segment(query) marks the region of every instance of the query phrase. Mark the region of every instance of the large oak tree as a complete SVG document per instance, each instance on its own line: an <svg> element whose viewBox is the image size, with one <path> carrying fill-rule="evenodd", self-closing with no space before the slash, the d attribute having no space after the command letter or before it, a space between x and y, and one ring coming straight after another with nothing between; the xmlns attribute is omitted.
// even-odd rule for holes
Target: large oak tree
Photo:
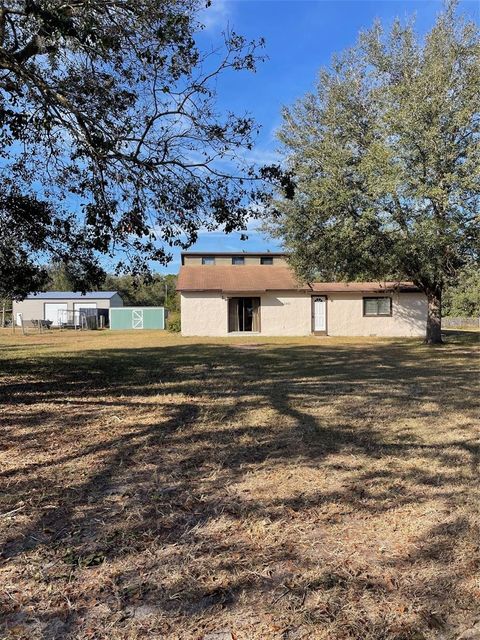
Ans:
<svg viewBox="0 0 480 640"><path fill-rule="evenodd" d="M411 279L428 297L427 342L441 342L441 304L444 287L465 264L478 264L480 223L480 42L478 26L457 16L455 4L450 4L438 18L432 30L423 39L416 35L413 24L402 25L398 20L387 33L379 23L360 37L356 46L333 59L330 68L321 71L315 91L284 110L280 137L285 155L282 195L275 203L276 218L273 228L292 252L292 261L300 276L308 280L318 277L352 280L369 279Z"/></svg>
<svg viewBox="0 0 480 640"><path fill-rule="evenodd" d="M167 262L171 245L187 246L194 241L200 228L241 229L245 223L252 194L253 169L243 161L256 129L249 115L218 112L216 90L221 75L243 70L255 71L260 42L249 42L233 32L226 33L220 47L206 51L199 44L201 11L209 9L199 0L1 0L0 5L0 280L5 295L21 296L45 283L47 261L56 260L76 269L78 287L87 286L101 277L99 256L110 256L120 271L145 272L154 261Z"/></svg>

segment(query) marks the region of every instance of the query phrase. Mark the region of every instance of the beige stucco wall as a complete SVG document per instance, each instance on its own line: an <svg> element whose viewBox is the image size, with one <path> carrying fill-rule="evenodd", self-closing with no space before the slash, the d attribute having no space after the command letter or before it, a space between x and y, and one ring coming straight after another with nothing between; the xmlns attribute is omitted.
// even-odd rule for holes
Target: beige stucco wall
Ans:
<svg viewBox="0 0 480 640"><path fill-rule="evenodd" d="M301 293L289 292L275 294L255 293L231 293L222 295L218 293L189 293L183 292L181 296L181 312L182 334L188 336L194 335L201 336L220 336L228 334L228 296L257 296L261 297L260 316L261 334L271 336L288 336L309 335L311 331L311 297Z"/></svg>
<svg viewBox="0 0 480 640"><path fill-rule="evenodd" d="M311 294L291 292L279 293L240 293L222 294L214 292L201 292L189 293L183 292L181 296L181 312L182 334L188 336L228 336L228 297L235 295L258 295L261 299L260 315L261 319L261 334L268 336L302 336L311 334L312 319ZM329 293L327 299L327 334L333 336L369 336L392 337L424 336L427 311L426 297L419 293L397 293L392 295L392 317L363 317L363 293Z"/></svg>
<svg viewBox="0 0 480 640"><path fill-rule="evenodd" d="M392 298L392 316L384 317L363 317L363 295L359 293L337 293L328 295L327 310L327 331L330 336L370 336L395 337L424 336L426 327L427 307L426 297L420 293L393 293Z"/></svg>
<svg viewBox="0 0 480 640"><path fill-rule="evenodd" d="M284 293L269 293L261 295L261 305L260 309L261 319L261 331L262 335L274 336L298 336L309 335L311 332L311 296L303 293L288 292Z"/></svg>
<svg viewBox="0 0 480 640"><path fill-rule="evenodd" d="M228 314L227 299L219 293L213 292L202 292L200 293L181 293L181 329L182 335L189 336L222 336L227 334L228 324L227 316Z"/></svg>

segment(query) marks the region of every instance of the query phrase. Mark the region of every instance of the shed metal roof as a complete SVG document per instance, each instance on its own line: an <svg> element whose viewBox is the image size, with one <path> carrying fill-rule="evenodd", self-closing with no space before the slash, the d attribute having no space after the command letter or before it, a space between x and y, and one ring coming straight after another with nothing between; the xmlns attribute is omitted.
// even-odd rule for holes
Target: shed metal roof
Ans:
<svg viewBox="0 0 480 640"><path fill-rule="evenodd" d="M102 300L111 298L119 292L115 291L91 291L84 294L79 292L67 291L50 291L48 292L43 292L30 294L25 298L30 300L35 299L52 300L75 299L79 299L83 300L90 299Z"/></svg>

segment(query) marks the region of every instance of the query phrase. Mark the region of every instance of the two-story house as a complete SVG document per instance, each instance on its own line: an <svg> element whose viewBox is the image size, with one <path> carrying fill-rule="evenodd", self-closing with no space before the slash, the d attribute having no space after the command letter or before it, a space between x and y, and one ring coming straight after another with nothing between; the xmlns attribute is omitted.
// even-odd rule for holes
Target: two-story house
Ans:
<svg viewBox="0 0 480 640"><path fill-rule="evenodd" d="M254 334L269 336L303 336L311 334L338 336L425 336L427 305L426 296L410 282L324 282L302 283L297 280L283 253L210 253L184 252L182 262L176 289L180 292L182 334L188 336L220 336Z"/></svg>

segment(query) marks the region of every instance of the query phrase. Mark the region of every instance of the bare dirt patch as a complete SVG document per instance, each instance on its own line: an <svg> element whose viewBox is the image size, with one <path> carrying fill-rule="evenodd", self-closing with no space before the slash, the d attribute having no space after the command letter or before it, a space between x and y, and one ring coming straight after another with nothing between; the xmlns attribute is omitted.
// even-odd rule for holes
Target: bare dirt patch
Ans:
<svg viewBox="0 0 480 640"><path fill-rule="evenodd" d="M428 348L415 341L308 339L251 341L257 349L231 349L232 341L184 339L159 333L92 333L31 336L1 335L0 545L0 638L198 639L209 634L230 634L238 640L297 638L391 640L452 639L475 623L480 609L478 353L474 334L457 335L441 348Z"/></svg>

